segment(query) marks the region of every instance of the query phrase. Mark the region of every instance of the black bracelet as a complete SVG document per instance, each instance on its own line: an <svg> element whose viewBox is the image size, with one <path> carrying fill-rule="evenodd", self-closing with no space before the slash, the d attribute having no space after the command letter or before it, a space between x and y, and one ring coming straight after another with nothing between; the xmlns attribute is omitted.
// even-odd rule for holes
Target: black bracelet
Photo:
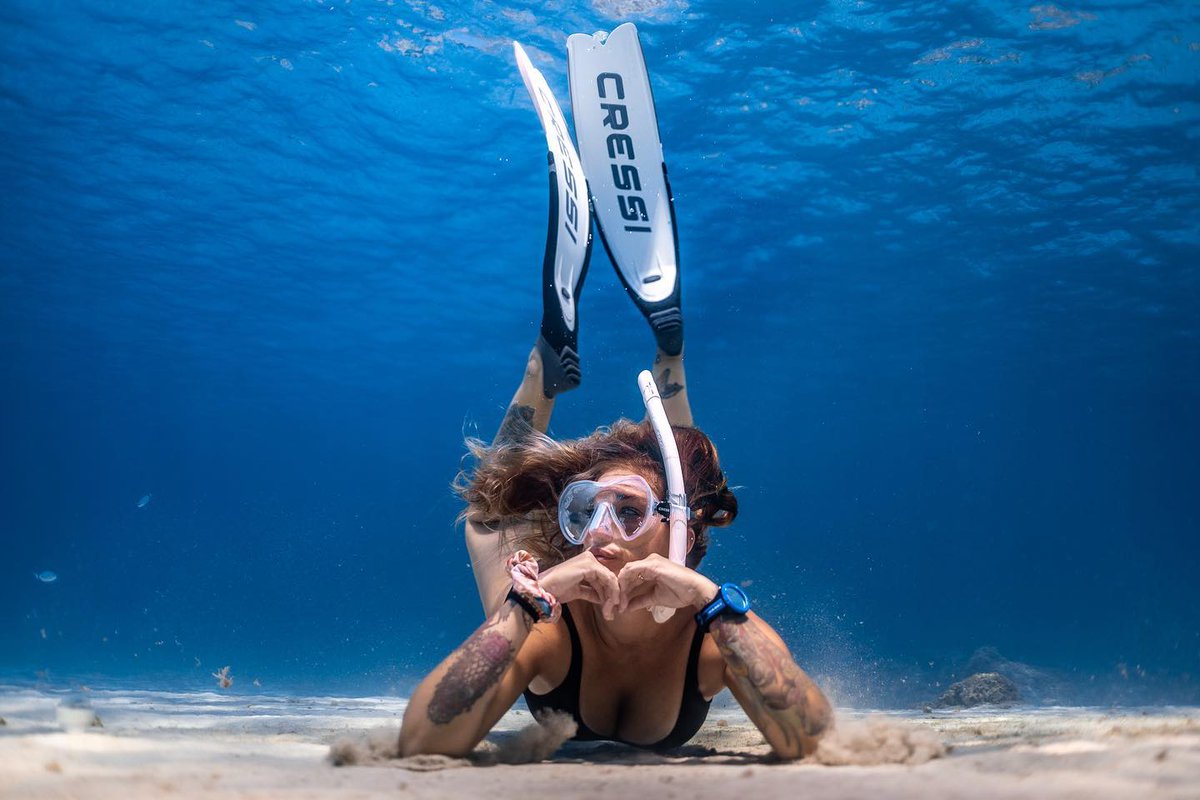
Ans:
<svg viewBox="0 0 1200 800"><path fill-rule="evenodd" d="M510 589L506 599L514 602L528 613L535 624L542 620L542 616L531 602L516 592L515 589Z"/></svg>

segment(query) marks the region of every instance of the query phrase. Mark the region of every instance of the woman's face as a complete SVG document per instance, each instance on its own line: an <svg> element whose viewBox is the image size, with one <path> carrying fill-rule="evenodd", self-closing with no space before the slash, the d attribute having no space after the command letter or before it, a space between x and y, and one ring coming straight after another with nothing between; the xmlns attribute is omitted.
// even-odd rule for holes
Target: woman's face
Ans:
<svg viewBox="0 0 1200 800"><path fill-rule="evenodd" d="M643 559L655 552L667 557L669 550L669 525L655 513L652 524L642 534L631 540L625 539L610 515L604 513L594 526L587 530L582 546L591 552L605 566L616 573L627 563ZM652 487L662 480L657 476L644 474L626 467L614 467L601 474L596 480L601 483L629 475L641 475Z"/></svg>

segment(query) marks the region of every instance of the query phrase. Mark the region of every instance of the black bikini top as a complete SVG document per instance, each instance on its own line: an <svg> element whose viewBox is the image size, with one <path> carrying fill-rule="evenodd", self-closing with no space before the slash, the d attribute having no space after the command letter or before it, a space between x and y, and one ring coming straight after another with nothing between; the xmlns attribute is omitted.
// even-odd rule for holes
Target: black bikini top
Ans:
<svg viewBox="0 0 1200 800"><path fill-rule="evenodd" d="M580 715L579 704L582 670L582 650L580 638L568 609L564 604L561 617L568 627L571 645L571 662L567 675L559 685L545 694L536 694L527 689L523 694L529 708L535 715L544 710L552 710L570 713L577 724L576 740L589 741L600 740L617 741L637 747L662 751L679 747L692 738L701 727L707 716L712 700L705 700L698 687L698 667L699 655L705 632L698 626L691 645L685 674L680 711L674 727L663 739L651 744L637 744L614 737L597 734L584 724Z"/></svg>

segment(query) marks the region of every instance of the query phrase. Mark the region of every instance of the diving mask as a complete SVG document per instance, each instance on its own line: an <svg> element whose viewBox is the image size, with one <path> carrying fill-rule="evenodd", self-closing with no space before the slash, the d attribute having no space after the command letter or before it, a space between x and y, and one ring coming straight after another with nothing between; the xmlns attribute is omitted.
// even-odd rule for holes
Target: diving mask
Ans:
<svg viewBox="0 0 1200 800"><path fill-rule="evenodd" d="M625 475L600 482L588 480L574 481L566 486L559 499L558 510L559 526L565 538L576 546L583 543L589 531L608 523L611 529L627 540L632 540L643 534L656 523L669 517L671 505L657 499L647 481L639 475Z"/></svg>

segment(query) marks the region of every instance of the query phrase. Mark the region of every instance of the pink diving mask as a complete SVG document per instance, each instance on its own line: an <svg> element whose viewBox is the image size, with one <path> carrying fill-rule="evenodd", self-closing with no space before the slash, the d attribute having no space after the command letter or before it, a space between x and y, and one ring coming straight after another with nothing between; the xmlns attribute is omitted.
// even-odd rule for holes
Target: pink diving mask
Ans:
<svg viewBox="0 0 1200 800"><path fill-rule="evenodd" d="M588 480L575 481L567 485L559 498L558 509L559 526L565 538L576 546L583 543L588 532L607 523L626 540L632 540L646 532L657 522L669 518L670 507L667 502L658 500L646 480L639 475L625 475L600 482Z"/></svg>

